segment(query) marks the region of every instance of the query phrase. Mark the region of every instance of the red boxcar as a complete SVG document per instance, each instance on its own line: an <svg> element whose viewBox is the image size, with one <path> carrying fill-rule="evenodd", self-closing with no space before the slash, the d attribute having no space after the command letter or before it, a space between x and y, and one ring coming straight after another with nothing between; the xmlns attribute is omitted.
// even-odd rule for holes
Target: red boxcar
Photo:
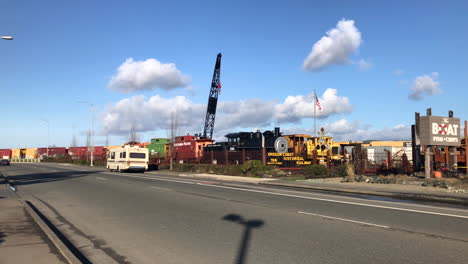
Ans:
<svg viewBox="0 0 468 264"><path fill-rule="evenodd" d="M209 139L202 139L197 136L185 135L187 136L181 136L175 137L174 146L173 156L176 161L182 160L185 162L192 162L200 160L203 155L204 146L205 147L210 144L213 144L214 141Z"/></svg>
<svg viewBox="0 0 468 264"><path fill-rule="evenodd" d="M67 154L68 150L67 148L63 147L49 147L48 149L46 148L39 148L37 149L37 153L39 157L43 156L47 156L47 152L48 154L49 157L58 156Z"/></svg>
<svg viewBox="0 0 468 264"><path fill-rule="evenodd" d="M0 159L11 159L12 152L11 149L0 149Z"/></svg>

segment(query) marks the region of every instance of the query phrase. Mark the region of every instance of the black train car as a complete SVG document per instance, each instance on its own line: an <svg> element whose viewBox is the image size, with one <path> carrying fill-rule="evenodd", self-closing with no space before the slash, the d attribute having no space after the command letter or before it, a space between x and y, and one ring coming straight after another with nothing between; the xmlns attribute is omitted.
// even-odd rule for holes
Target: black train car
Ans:
<svg viewBox="0 0 468 264"><path fill-rule="evenodd" d="M278 127L273 131L266 131L262 133L260 131L254 132L244 132L230 133L226 135L227 141L223 142L219 142L209 145L204 148L204 154L201 160L202 163L233 164L238 164L248 160L262 160L262 147L265 147L269 151L274 151L274 144L276 139L282 136Z"/></svg>
<svg viewBox="0 0 468 264"><path fill-rule="evenodd" d="M276 127L274 131L266 131L262 133L260 131L254 132L242 132L230 133L226 135L227 141L225 142L218 142L214 144L206 146L204 150L207 151L225 151L223 150L233 151L245 149L248 150L260 150L263 146L268 149L273 149L275 140L283 134L280 132L280 128Z"/></svg>

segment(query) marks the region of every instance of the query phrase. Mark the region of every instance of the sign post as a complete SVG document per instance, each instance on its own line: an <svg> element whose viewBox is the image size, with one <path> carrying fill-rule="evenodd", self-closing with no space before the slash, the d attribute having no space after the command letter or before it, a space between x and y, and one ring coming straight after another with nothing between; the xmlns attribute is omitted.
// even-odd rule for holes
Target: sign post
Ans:
<svg viewBox="0 0 468 264"><path fill-rule="evenodd" d="M461 143L460 136L460 118L453 118L453 111L449 111L449 117L432 116L432 111L428 107L426 116L420 116L416 112L416 129L413 141L419 141L422 146L425 146L425 178L430 178L432 169L431 154L432 156L431 149L434 146L445 146L446 152L450 149L450 156L446 154L446 159L445 163L448 164L451 170L457 163L456 152L456 147L459 147ZM414 158L412 162L415 162Z"/></svg>

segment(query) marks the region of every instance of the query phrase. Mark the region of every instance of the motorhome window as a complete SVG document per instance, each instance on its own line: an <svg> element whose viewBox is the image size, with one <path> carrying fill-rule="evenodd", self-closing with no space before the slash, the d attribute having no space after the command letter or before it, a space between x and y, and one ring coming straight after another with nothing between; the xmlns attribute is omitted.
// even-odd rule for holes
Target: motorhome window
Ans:
<svg viewBox="0 0 468 264"><path fill-rule="evenodd" d="M130 153L130 158L135 158L142 159L146 158L146 154L144 153Z"/></svg>

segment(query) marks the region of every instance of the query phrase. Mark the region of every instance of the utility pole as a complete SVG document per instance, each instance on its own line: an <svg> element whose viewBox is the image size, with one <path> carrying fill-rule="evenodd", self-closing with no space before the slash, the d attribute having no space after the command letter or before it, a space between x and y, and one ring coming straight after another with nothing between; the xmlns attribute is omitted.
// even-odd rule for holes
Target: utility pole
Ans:
<svg viewBox="0 0 468 264"><path fill-rule="evenodd" d="M94 166L94 145L93 141L94 125L94 110L95 112L94 104L87 101L78 101L78 103L84 103L90 105L91 109L91 122L90 141L90 147L89 152L90 150L90 165L91 167Z"/></svg>
<svg viewBox="0 0 468 264"><path fill-rule="evenodd" d="M317 132L316 127L316 103L317 105L316 98L316 92L314 88L314 137L316 137L316 130Z"/></svg>
<svg viewBox="0 0 468 264"><path fill-rule="evenodd" d="M171 127L170 135L171 139L169 152L170 164L170 169L172 172L173 168L173 159L174 145L175 137L177 126L177 117L176 112L172 112L171 117L171 121L170 125Z"/></svg>
<svg viewBox="0 0 468 264"><path fill-rule="evenodd" d="M94 106L95 105L91 104L91 116L92 114L91 121L91 144L90 153L91 151L90 158L90 165L91 167L94 166L94 144L93 140L94 126Z"/></svg>
<svg viewBox="0 0 468 264"><path fill-rule="evenodd" d="M49 157L49 153L50 139L50 123L48 119L40 119L47 124L47 135L48 133L47 140L47 150L46 154L48 158Z"/></svg>

